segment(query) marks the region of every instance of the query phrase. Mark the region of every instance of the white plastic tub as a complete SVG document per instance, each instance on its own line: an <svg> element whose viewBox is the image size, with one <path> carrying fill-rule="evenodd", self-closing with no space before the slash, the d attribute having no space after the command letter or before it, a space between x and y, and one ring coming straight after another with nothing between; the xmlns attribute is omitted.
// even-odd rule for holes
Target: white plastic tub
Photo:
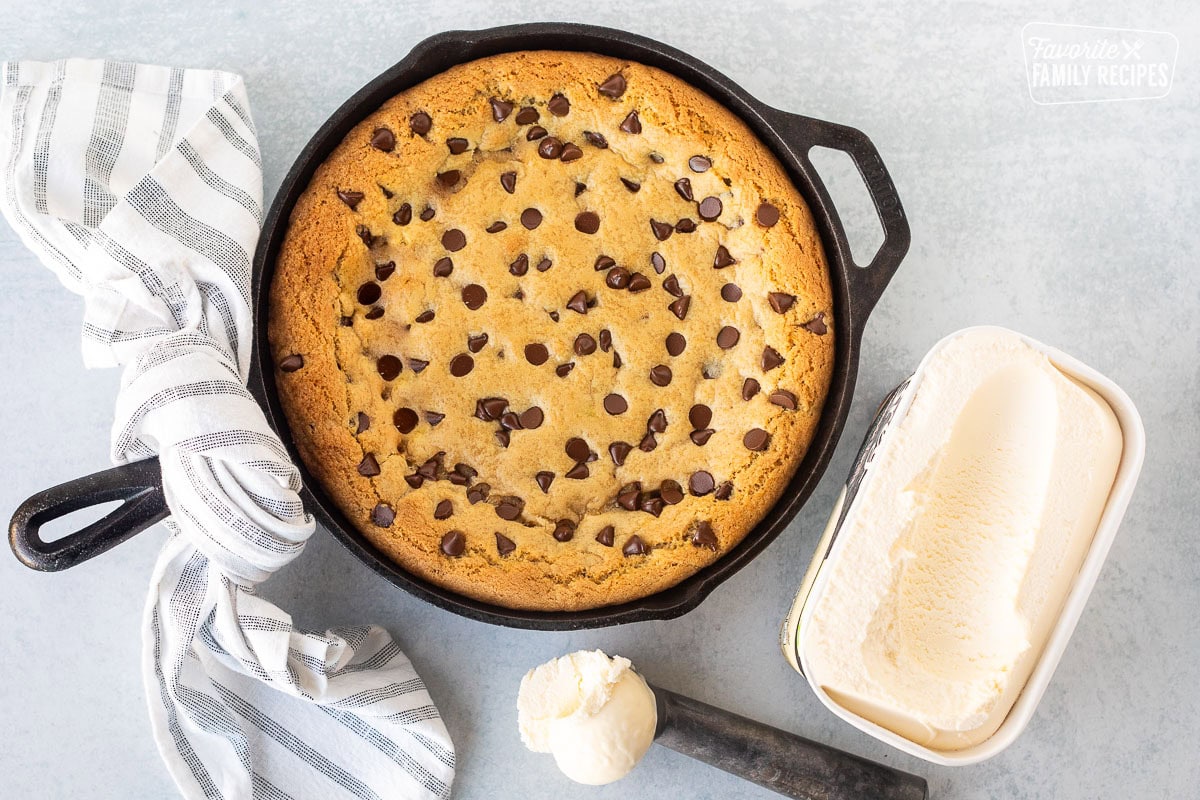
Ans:
<svg viewBox="0 0 1200 800"><path fill-rule="evenodd" d="M814 692L829 710L860 730L907 753L940 765L967 765L991 758L1013 742L1025 728L1049 683L1102 568L1133 491L1144 459L1145 435L1140 416L1127 394L1108 378L1069 355L1022 335L1021 340L1046 355L1057 368L1094 390L1111 406L1123 435L1123 448L1117 473L1093 539L1040 656L1012 708L994 734L979 744L961 750L935 750L914 742L842 707L809 677ZM832 546L844 521L856 513L855 502L860 487L872 479L872 461L876 451L889 446L889 434L908 411L929 360L953 338L982 328L969 328L947 336L931 349L911 377L885 398L867 434L791 608L781 630L781 645L785 656L796 670L805 675L805 633L806 611L812 608L824 589L829 570L822 569L840 552Z"/></svg>

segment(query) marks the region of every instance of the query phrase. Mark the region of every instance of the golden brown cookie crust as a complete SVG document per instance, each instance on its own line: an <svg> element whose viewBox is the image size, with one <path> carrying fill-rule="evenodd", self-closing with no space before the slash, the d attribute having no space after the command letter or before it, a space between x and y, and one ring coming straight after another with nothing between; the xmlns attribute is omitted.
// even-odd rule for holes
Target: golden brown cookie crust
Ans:
<svg viewBox="0 0 1200 800"><path fill-rule="evenodd" d="M302 460L347 517L383 552L414 575L473 598L513 609L585 610L644 597L680 582L734 547L778 499L811 442L830 382L836 329L827 263L810 211L778 161L737 117L703 93L658 69L592 54L529 50L457 65L390 100L353 129L319 169L294 208L271 286L269 332L280 397ZM511 429L507 448L498 443L503 421L477 417L477 401L502 397L516 416L536 405L545 418L537 429ZM601 255L651 283L645 291L609 287L610 272L593 268ZM582 152L571 161L538 155L547 140L526 138L535 125ZM697 403L712 409L707 442L696 444L688 412ZM622 509L617 495L639 480L648 511ZM597 455L581 471L564 447L577 436ZM732 490L692 493L691 477L701 471ZM650 451L638 449L658 408L667 418ZM673 504L653 500L665 480L679 483L684 499ZM691 301L682 320L672 310L671 275ZM419 421L403 435L393 419L399 408L415 411ZM487 297L475 311L464 303L464 288L481 285ZM765 450L751 451L743 439L754 428L768 433ZM627 87L614 99L597 88L619 73ZM378 359L398 357L402 372L385 381ZM619 393L629 408L615 416L604 408L606 395ZM664 343L671 332L686 337L686 349L672 357ZM527 345L545 345L549 358L536 366L525 355ZM524 501L516 519L501 519L505 497ZM453 376L450 361L465 354L474 362L469 373ZM633 446L620 467L609 453L613 441ZM655 385L650 370L663 364L672 371L669 385ZM690 219L660 241L650 220L671 225ZM763 369L767 346L783 357L782 365ZM562 519L575 528L566 542L552 535ZM575 352L581 333L595 340L594 353ZM720 245L738 262L714 269ZM521 220L531 207L543 217L532 231ZM448 257L454 266L448 276L435 276L435 264ZM428 132L414 133L412 117L428 114ZM472 354L467 339L485 333L488 342ZM522 253L529 259L523 276L509 269ZM743 400L746 379L758 380L761 390ZM580 314L571 301L581 290L590 306ZM614 528L611 547L596 539L605 526ZM554 473L547 492L540 489L536 473ZM512 193L501 184L505 172L516 172ZM596 234L587 231L589 210L600 220ZM466 246L454 248L452 229L463 232ZM651 264L652 252L666 261L661 275ZM515 547L502 556L497 532ZM434 515L449 500L449 518Z"/></svg>

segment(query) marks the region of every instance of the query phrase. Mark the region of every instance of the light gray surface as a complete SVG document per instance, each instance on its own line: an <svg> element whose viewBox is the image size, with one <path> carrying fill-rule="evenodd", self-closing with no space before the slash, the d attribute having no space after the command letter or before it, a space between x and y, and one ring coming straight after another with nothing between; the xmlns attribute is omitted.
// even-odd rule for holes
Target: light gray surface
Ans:
<svg viewBox="0 0 1200 800"><path fill-rule="evenodd" d="M515 691L522 673L542 660L573 649L597 647L628 656L653 680L665 687L929 777L933 797L985 798L1195 797L1200 778L1196 747L1200 709L1200 537L1197 530L1197 452L1200 448L1200 279L1197 267L1200 100L1195 57L1200 14L1184 1L1137 15L1116 2L934 5L919 13L834 3L807 8L763 1L738 14L725 3L558 1L546 16L623 27L669 42L706 60L772 105L857 126L870 134L892 172L913 227L913 250L867 327L857 399L837 455L813 499L775 544L692 613L678 620L579 633L532 633L490 627L435 610L379 580L324 532L263 591L310 628L375 621L393 630L425 678L459 748L458 798L774 797L657 747L628 780L597 791L571 788L546 757L525 753L515 732ZM1037 715L1013 748L979 767L938 769L891 750L830 716L778 653L776 632L873 408L937 338L959 327L985 322L1007 325L1066 350L1116 379L1138 403L1148 430L1148 452L1140 486L1087 609ZM435 31L529 20L517 0L411 3L182 4L170 10L155 2L64 3L7 1L0 17L0 58L106 57L234 70L246 76L263 152L268 197L309 135L349 94ZM0 556L0 794L16 797L164 797L174 793L149 734L139 673L139 627L146 582L164 532L158 528L69 573L39 576ZM0 410L8 443L0 459L0 513L38 489L104 467L116 372L84 373L78 352L79 300L62 289L0 222L5 284L0 300ZM1174 90L1163 100L1045 107L1029 101L1019 31L1031 20L1171 30L1181 42Z"/></svg>

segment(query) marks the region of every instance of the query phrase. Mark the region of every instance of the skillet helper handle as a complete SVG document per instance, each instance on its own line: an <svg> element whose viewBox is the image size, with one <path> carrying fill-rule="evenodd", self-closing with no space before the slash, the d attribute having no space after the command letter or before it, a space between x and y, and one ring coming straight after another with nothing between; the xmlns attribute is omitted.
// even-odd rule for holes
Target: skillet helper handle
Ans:
<svg viewBox="0 0 1200 800"><path fill-rule="evenodd" d="M167 517L169 512L162 489L160 461L156 457L116 467L72 480L33 495L18 507L10 522L9 541L14 554L26 566L39 571L61 571L99 555ZM48 522L80 509L118 500L125 501L105 516L77 531L50 542L43 540L39 530Z"/></svg>
<svg viewBox="0 0 1200 800"><path fill-rule="evenodd" d="M892 179L876 148L867 136L855 128L786 112L776 112L778 124L815 184L822 203L832 210L834 206L826 188L810 158L811 148L819 146L844 152L851 157L869 193L884 233L884 241L868 264L858 264L844 244L840 244L845 262L854 266L848 271L847 278L851 286L850 299L851 308L861 325L874 307L908 251L911 243L911 230ZM846 243L845 232L835 213L830 221L837 229L841 243Z"/></svg>
<svg viewBox="0 0 1200 800"><path fill-rule="evenodd" d="M791 798L802 800L926 800L928 786L923 778L890 768L657 687L652 687L658 707L657 743Z"/></svg>

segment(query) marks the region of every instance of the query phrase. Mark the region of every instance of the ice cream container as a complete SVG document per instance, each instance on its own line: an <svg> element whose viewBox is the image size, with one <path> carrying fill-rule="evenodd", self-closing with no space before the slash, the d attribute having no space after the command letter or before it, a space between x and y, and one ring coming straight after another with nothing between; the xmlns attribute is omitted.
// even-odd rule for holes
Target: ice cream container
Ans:
<svg viewBox="0 0 1200 800"><path fill-rule="evenodd" d="M785 656L795 669L805 675L820 701L836 715L866 733L905 752L941 765L963 765L980 762L1000 752L1015 740L1028 723L1055 670L1101 570L1131 496L1144 458L1145 432L1139 415L1128 395L1104 375L1059 350L1003 328L980 326L952 333L934 346L911 376L886 396L869 428L781 630L781 645ZM1107 468L1062 469L1063 429L1079 440L1071 444L1084 454L1092 444L1083 421L1078 424L1061 413L1060 406L1047 405L1045 413L1029 398L1040 390L1036 379L1027 393L1016 370L994 376L993 391L1008 393L1017 422L1008 426L1036 448L1046 435L1047 425L1058 424L1059 438L1044 448L1052 454L1041 460L1035 451L1029 469L1008 467L1018 488L1007 485L1001 488L1017 499L1027 496L1040 502L1042 528L1051 531L1024 549L1011 545L1013 540L1038 527L1021 519L1000 521L1021 535L996 534L994 542L978 532L964 539L1007 550L996 555L989 549L984 560L970 554L968 546L956 541L942 542L938 549L913 554L912 529L932 526L920 516L892 540L863 522L889 518L887 508L881 517L878 507L883 488L896 484L900 448L921 447L913 432L929 430L931 424L941 424L946 434L936 452L937 469L927 468L922 477L932 470L936 477L946 471L941 467L953 458L945 454L960 429L957 420L967 417L967 407L977 408L974 420L987 426L1006 412L998 406L980 406L973 400L959 408L958 416L939 422L929 414L931 394L952 383L945 376L945 364L952 355L968 353L968 343L985 341L993 337L1025 352L1025 345L1048 359L1042 372L1055 374L1061 387L1074 398L1092 398L1097 409L1106 406L1103 415L1109 427L1103 428ZM897 718L857 696L827 687L814 673L829 670L831 618L841 613L828 611L835 598L848 596L846 575L854 574L867 588L850 590L864 596L864 609L880 598L902 610L878 623L879 611L872 611L872 627L850 628L842 654L852 665L855 659L874 659L864 673L885 674L889 670L903 670L913 662L889 649L898 625L929 616L939 603L936 591L954 592L953 581L934 573L931 585L938 588L914 601L907 572L905 591L877 585L882 563L892 564L891 569L919 570L920 559L962 567L968 585L978 590L965 592L970 608L961 612L970 619L949 630L950 650L971 639L973 629L992 648L990 637L997 637L996 652L1003 651L1005 631L1009 632L1014 652L1021 654L1010 673L1007 661L995 674L1012 676L1011 686L998 688L993 721L977 729L988 733L977 741L967 736L948 745L946 737L907 723L893 721ZM996 459L998 466L1020 449L998 447L970 460L976 470L983 469L985 480L967 477L966 496L972 502L977 494L985 495L980 501L985 526L998 514L994 487L987 487L986 471ZM931 706L948 703L947 697L957 697L958 684L940 685L938 676L927 678L922 674L903 675L897 684L916 690L905 698L922 697L925 682L936 687L929 692ZM945 671L947 681L970 681L960 675L985 662L993 653L971 650L969 659L934 664ZM1036 465L1042 461L1051 461L1060 472L1052 473L1041 496L1027 488L1022 496L1019 484L1036 484ZM1076 527L1072 548L1052 552L1041 541L1056 538L1068 523ZM1047 516L1047 509L1072 508L1085 502L1091 491L1091 511ZM927 388L925 399L908 424L904 425L924 384ZM1004 613L1021 622L1015 608L1041 622L1013 625ZM953 538L957 521L952 514L948 524L941 520L940 532ZM1012 577L1001 568L1009 561L1025 570ZM1046 591L1034 592L1027 587L1038 585L1035 578L1045 578ZM896 495L896 504L914 502L907 491ZM1050 552L1060 553L1048 566L1037 560ZM1055 502L1055 489L1061 494L1065 485L1067 501ZM878 559L870 556L875 539L880 540ZM962 463L956 463L952 470L957 477L965 474ZM943 561L947 557L964 559L964 566ZM926 650L915 651L920 658L932 658ZM949 485L931 478L932 485L943 488ZM840 584L830 585L835 575L842 576ZM1064 484L1059 474L1079 484ZM919 497L926 484L916 482ZM897 568L896 559L911 558ZM986 612L971 618L972 609ZM841 616L851 619L854 612L846 611ZM972 398L984 393L971 389ZM911 608L900 608L907 598ZM990 686L986 677L977 683ZM943 635L937 646L943 645L947 637ZM1092 480L1090 488L1082 481ZM922 499L930 508L933 502Z"/></svg>

